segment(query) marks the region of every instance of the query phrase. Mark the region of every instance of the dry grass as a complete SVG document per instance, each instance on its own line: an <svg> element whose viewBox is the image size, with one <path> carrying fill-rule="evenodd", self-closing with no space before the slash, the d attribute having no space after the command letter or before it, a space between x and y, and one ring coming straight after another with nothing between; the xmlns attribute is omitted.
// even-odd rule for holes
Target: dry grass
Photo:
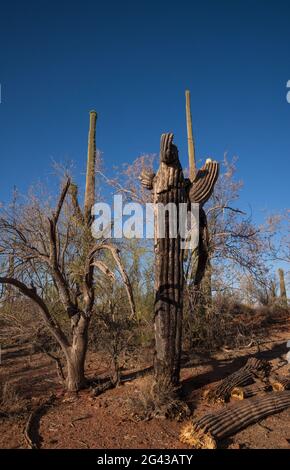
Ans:
<svg viewBox="0 0 290 470"><path fill-rule="evenodd" d="M189 416L190 411L185 402L180 400L179 395L180 389L169 385L163 386L161 382L156 383L152 375L142 379L136 391L136 396L129 398L127 403L128 411L131 417L137 421L146 420L154 418L161 418L176 419L177 421L181 421Z"/></svg>
<svg viewBox="0 0 290 470"><path fill-rule="evenodd" d="M193 312L185 311L185 326L184 330L185 345L186 349L198 348L213 352L223 347L227 347L233 349L243 347L247 345L252 341L256 341L262 336L267 336L267 332L271 329L272 325L284 324L288 322L290 318L290 309L277 304L266 306L251 307L234 301L234 300L226 298L216 299L211 305L201 311L197 309Z"/></svg>
<svg viewBox="0 0 290 470"><path fill-rule="evenodd" d="M11 381L9 381L0 384L0 416L5 417L10 417L21 414L27 410L27 401L21 395L21 391L17 385Z"/></svg>

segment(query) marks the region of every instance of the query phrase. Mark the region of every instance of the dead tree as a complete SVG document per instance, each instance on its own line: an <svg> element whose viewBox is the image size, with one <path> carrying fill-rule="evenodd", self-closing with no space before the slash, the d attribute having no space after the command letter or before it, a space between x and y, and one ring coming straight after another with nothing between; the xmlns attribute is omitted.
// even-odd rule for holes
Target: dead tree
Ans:
<svg viewBox="0 0 290 470"><path fill-rule="evenodd" d="M97 256L104 250L109 251L125 284L132 312L134 316L134 304L129 279L123 267L118 248L108 242L94 240L91 231L91 211L95 198L95 161L96 157L95 138L96 114L93 110L90 115L86 185L84 210L79 205L76 185L72 183L70 178L66 178L54 209L47 207L43 208L43 202L39 203L34 202L24 210L20 208L18 222L5 214L0 217L0 251L5 261L13 252L15 261L13 277L6 270L0 278L0 284L8 285L17 289L20 293L34 302L46 326L60 346L65 357L67 369L66 383L68 391L77 391L86 385L84 368L88 343L88 331L95 304L94 272L96 268L110 276L110 270ZM70 336L62 329L54 314L51 298L44 293L48 291L54 293L57 302L70 323Z"/></svg>
<svg viewBox="0 0 290 470"><path fill-rule="evenodd" d="M206 390L204 396L208 401L217 402L225 402L229 400L231 396L232 391L237 387L246 386L251 384L255 382L256 378L264 378L268 376L270 371L270 365L267 361L261 360L254 358L250 358L245 365L237 371L227 377L211 390Z"/></svg>
<svg viewBox="0 0 290 470"><path fill-rule="evenodd" d="M217 447L217 442L225 438L233 435L246 427L259 421L269 416L282 411L290 406L290 391L284 391L275 393L272 392L262 397L245 400L229 405L225 408L213 413L207 414L200 418L193 421L182 429L180 436L180 440L184 443L194 448L202 448L213 449Z"/></svg>

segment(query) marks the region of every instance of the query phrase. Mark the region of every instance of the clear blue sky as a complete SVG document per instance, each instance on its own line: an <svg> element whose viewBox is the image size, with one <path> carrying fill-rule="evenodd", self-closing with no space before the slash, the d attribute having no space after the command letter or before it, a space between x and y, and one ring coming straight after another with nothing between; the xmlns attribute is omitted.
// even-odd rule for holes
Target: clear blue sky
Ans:
<svg viewBox="0 0 290 470"><path fill-rule="evenodd" d="M245 182L242 203L251 205L257 218L262 209L276 210L288 204L290 168L290 105L286 100L286 84L290 77L290 1L273 0L133 1L19 1L1 1L0 22L0 82L2 86L2 101L0 111L1 201L7 199L15 183L22 192L39 178L45 178L51 171L51 158L60 161L74 159L79 174L84 171L86 152L89 109L96 109L99 115L97 130L97 146L103 153L106 168L125 162L131 162L141 153L158 152L160 133L173 130L183 163L187 164L186 130L184 111L184 92L187 87L191 90L193 124L199 158L211 156L220 161L224 152L239 156L238 174Z"/></svg>

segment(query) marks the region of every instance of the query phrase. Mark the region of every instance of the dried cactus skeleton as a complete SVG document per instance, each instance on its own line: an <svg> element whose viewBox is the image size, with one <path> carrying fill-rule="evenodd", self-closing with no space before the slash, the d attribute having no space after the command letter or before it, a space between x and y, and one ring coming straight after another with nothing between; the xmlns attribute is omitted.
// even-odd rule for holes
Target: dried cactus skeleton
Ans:
<svg viewBox="0 0 290 470"><path fill-rule="evenodd" d="M232 404L228 405L224 408L214 413L207 414L200 418L192 421L183 428L180 435L180 440L191 447L196 448L202 448L213 449L217 447L217 441L233 435L246 427L259 421L271 415L290 407L290 391L276 392L278 393L271 392L262 397L257 398L253 398Z"/></svg>
<svg viewBox="0 0 290 470"><path fill-rule="evenodd" d="M262 379L268 376L270 372L271 368L270 364L266 361L253 358L249 358L246 364L241 368L237 371L227 377L213 389L205 391L204 396L208 401L217 402L224 402L228 401L231 397L232 391L237 387L246 386L254 383L257 378Z"/></svg>
<svg viewBox="0 0 290 470"><path fill-rule="evenodd" d="M257 382L245 387L241 386L233 388L231 392L231 397L232 399L241 400L253 397L258 395L262 395L272 390L272 386L270 384L260 383L255 383Z"/></svg>
<svg viewBox="0 0 290 470"><path fill-rule="evenodd" d="M270 382L272 387L274 391L277 391L290 390L290 377L277 377L277 376L273 378L270 378Z"/></svg>

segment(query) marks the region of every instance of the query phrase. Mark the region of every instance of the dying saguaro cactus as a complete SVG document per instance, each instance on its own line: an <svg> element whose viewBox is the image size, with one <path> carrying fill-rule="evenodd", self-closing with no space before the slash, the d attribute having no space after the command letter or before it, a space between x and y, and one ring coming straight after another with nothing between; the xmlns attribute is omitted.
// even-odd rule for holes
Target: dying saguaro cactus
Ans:
<svg viewBox="0 0 290 470"><path fill-rule="evenodd" d="M182 430L180 436L180 441L194 448L202 448L213 449L217 447L217 442L225 438L233 435L250 425L255 423L269 416L282 411L290 406L290 391L276 392L271 392L260 398L253 398L232 404L216 412L208 414L186 425Z"/></svg>
<svg viewBox="0 0 290 470"><path fill-rule="evenodd" d="M267 361L254 358L249 358L247 362L244 366L227 377L223 380L217 386L210 390L205 391L204 397L207 401L218 402L226 402L230 399L233 389L237 387L246 386L254 383L256 378L262 379L268 376L270 372L271 366Z"/></svg>
<svg viewBox="0 0 290 470"><path fill-rule="evenodd" d="M274 391L277 391L290 390L290 377L279 377L277 376L273 378L270 378L270 382Z"/></svg>
<svg viewBox="0 0 290 470"><path fill-rule="evenodd" d="M233 388L231 392L231 399L239 400L243 400L252 397L259 395L263 395L267 392L272 391L272 385L261 382L258 383L256 382L248 386L244 387L241 387L243 386Z"/></svg>
<svg viewBox="0 0 290 470"><path fill-rule="evenodd" d="M278 269L279 278L280 290L280 295L281 303L285 306L287 306L287 296L285 282L284 274L284 270L280 268L281 269Z"/></svg>
<svg viewBox="0 0 290 470"><path fill-rule="evenodd" d="M173 133L169 133L161 135L160 156L160 165L156 175L151 171L143 171L140 176L141 183L147 190L152 190L155 210L155 303L154 311L155 329L155 358L154 362L156 395L163 396L164 402L169 394L179 384L181 348L183 301L184 276L183 271L183 257L184 251L181 246L179 211L181 203L195 202L202 205L207 201L211 194L218 175L218 166L216 162L207 161L204 167L196 173L193 182L185 179L179 159L177 147L173 143ZM172 236L171 232L172 228L167 204L175 205L176 236ZM163 210L165 214L165 231L164 236L160 237L158 231L159 222L163 217Z"/></svg>
<svg viewBox="0 0 290 470"><path fill-rule="evenodd" d="M140 178L143 185L148 189L152 189L155 211L155 303L154 309L155 327L155 356L154 363L156 388L160 394L179 384L180 371L181 342L182 324L183 292L183 253L179 231L179 204L187 201L186 185L178 154L178 149L173 143L173 133L169 133L161 135L160 154L160 165L156 176L151 172L142 172ZM169 203L175 204L176 210L174 219L177 223L176 237L170 237L171 225L170 214L166 210L165 217L164 237L159 232L159 223L163 217L162 212Z"/></svg>

